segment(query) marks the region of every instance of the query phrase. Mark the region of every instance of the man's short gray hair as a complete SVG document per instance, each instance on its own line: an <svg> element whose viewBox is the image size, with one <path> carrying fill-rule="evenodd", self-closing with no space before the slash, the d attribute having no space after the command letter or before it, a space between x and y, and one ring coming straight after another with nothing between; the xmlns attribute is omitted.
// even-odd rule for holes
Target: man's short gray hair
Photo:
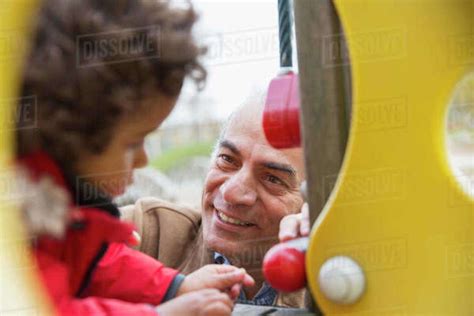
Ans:
<svg viewBox="0 0 474 316"><path fill-rule="evenodd" d="M224 122L220 130L219 136L214 146L211 156L211 160L214 160L216 157L221 143L228 128L228 127L238 112L242 111L243 108L250 106L254 106L263 108L265 105L268 87L259 86L254 88L248 96L230 115Z"/></svg>

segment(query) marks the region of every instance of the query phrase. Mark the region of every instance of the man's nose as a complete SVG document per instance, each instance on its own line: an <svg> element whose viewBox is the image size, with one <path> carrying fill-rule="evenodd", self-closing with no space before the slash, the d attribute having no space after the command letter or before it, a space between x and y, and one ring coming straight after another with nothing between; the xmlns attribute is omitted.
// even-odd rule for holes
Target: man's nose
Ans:
<svg viewBox="0 0 474 316"><path fill-rule="evenodd" d="M224 200L228 203L234 205L245 205L250 206L254 204L257 199L257 195L255 181L251 171L243 168L234 174L223 183L220 188L220 191Z"/></svg>

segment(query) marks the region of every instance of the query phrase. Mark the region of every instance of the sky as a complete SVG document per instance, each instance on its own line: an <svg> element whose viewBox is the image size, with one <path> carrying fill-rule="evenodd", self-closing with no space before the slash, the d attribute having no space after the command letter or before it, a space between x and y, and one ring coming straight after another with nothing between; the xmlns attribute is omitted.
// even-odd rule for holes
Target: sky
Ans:
<svg viewBox="0 0 474 316"><path fill-rule="evenodd" d="M203 60L208 72L208 78L205 90L198 96L201 100L199 108L186 106L192 98L196 98L196 90L192 84L186 84L177 106L163 126L171 126L177 124L182 124L194 118L197 111L203 112L205 119L224 120L254 89L265 89L272 78L276 76L279 70L278 51L278 29L277 0L241 0L237 1L223 0L194 0L193 4L200 15L200 19L195 28L196 36L200 42L209 47L207 57Z"/></svg>

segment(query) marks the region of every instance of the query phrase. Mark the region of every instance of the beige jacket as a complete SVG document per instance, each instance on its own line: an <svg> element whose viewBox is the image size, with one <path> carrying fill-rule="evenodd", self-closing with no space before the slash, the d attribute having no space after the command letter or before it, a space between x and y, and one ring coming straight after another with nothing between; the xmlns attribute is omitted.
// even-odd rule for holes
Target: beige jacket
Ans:
<svg viewBox="0 0 474 316"><path fill-rule="evenodd" d="M213 263L213 253L209 250L205 248L202 235L201 222L201 216L200 212L186 207L180 206L155 198L142 198L133 205L126 206L121 209L123 219L134 223L142 239L140 245L137 249L159 260L167 266L177 269L183 273L188 274L207 264ZM305 303L305 291L303 290L297 292L288 294L279 294L275 305L291 307L304 307Z"/></svg>

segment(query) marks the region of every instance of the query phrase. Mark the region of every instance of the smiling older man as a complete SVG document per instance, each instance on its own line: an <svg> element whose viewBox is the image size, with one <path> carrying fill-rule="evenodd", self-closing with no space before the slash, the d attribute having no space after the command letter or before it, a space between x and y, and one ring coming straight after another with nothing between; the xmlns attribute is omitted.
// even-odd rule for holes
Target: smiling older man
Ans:
<svg viewBox="0 0 474 316"><path fill-rule="evenodd" d="M304 175L302 149L278 150L270 146L264 136L261 123L265 94L252 97L232 115L220 136L213 155L211 166L205 181L202 202L202 210L198 211L182 207L154 198L139 199L133 206L124 207L122 211L125 218L134 221L142 238L140 250L185 273L189 273L208 263L230 264L244 268L256 279L256 287L242 289L239 302L261 305L277 305L300 307L304 305L304 291L288 294L278 293L265 283L261 270L263 257L267 250L278 241L279 223L284 216L299 212L303 203L299 188Z"/></svg>

